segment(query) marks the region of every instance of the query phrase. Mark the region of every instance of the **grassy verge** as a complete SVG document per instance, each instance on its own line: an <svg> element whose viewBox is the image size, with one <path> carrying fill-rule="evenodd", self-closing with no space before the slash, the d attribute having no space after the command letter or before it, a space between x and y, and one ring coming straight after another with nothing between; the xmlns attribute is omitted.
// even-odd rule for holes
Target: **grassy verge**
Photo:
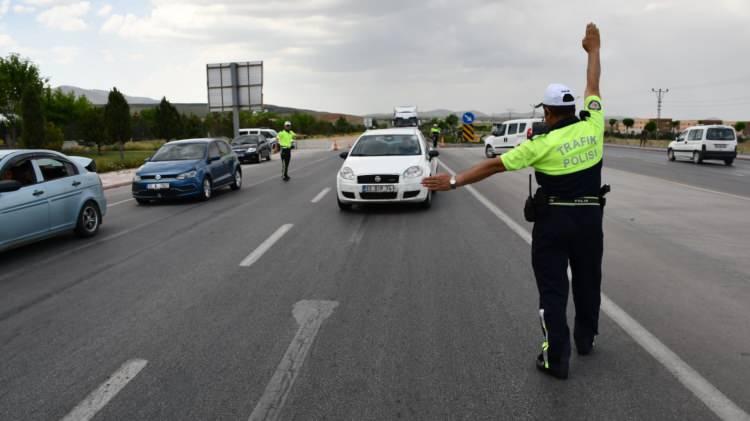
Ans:
<svg viewBox="0 0 750 421"><path fill-rule="evenodd" d="M119 152L115 151L102 152L99 156L96 152L90 153L75 154L78 156L85 156L91 158L96 162L97 172L101 173L121 170L135 168L143 165L145 159L153 155L155 151L138 151L126 150L124 154L125 159L121 161Z"/></svg>
<svg viewBox="0 0 750 421"><path fill-rule="evenodd" d="M635 146L640 146L640 139L612 138L606 138L605 143L620 145ZM647 140L646 145L647 147L662 148L666 149L671 141L665 140ZM738 154L750 154L750 143L747 142L743 143L738 143Z"/></svg>

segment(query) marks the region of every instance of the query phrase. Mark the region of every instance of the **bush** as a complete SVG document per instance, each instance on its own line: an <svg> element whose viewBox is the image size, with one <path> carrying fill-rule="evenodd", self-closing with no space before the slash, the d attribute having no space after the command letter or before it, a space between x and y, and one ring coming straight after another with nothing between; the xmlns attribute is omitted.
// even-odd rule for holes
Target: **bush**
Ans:
<svg viewBox="0 0 750 421"><path fill-rule="evenodd" d="M124 170L126 169L137 168L143 165L143 160L139 159L126 159L122 161L118 160L104 159L95 159L98 173L103 173L107 172Z"/></svg>
<svg viewBox="0 0 750 421"><path fill-rule="evenodd" d="M45 148L60 151L64 142L64 134L62 130L56 126L51 122L47 122L46 125L44 134L45 142L44 141Z"/></svg>

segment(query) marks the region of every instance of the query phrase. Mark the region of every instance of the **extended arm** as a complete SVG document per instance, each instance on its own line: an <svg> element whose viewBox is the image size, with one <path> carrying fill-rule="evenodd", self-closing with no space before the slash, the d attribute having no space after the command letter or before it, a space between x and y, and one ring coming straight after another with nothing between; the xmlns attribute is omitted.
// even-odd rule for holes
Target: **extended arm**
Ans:
<svg viewBox="0 0 750 421"><path fill-rule="evenodd" d="M601 72L600 55L600 48L601 46L599 30L595 24L589 23L586 29L586 33L582 43L584 50L588 53L587 76L587 81L585 93L585 97L594 96L600 96L600 89L599 85Z"/></svg>
<svg viewBox="0 0 750 421"><path fill-rule="evenodd" d="M499 159L487 159L467 170L461 173L456 175L456 185L457 187L478 182L494 174L506 171L503 162ZM451 176L447 174L440 174L432 177L427 177L422 181L422 185L427 188L434 191L446 191L451 189L450 180Z"/></svg>

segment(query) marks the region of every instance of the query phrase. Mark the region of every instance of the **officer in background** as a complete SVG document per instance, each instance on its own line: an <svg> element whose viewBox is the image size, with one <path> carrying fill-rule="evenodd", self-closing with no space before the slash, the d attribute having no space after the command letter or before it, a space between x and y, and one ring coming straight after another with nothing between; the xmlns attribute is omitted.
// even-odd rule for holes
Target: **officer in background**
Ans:
<svg viewBox="0 0 750 421"><path fill-rule="evenodd" d="M600 34L595 24L588 24L582 44L588 55L587 82L582 120L575 117L575 98L571 90L562 85L552 84L547 88L542 105L548 132L525 142L497 158L488 160L454 177L445 174L424 178L423 185L431 190L447 190L477 182L496 173L534 167L540 188L530 202L532 215L528 216L535 221L532 238L532 263L540 296L540 316L544 338L541 352L536 361L537 368L545 373L561 379L567 379L571 346L566 311L569 283L567 272L570 263L574 304L576 311L574 337L577 351L581 356L591 353L598 330L603 242L602 215L604 202L604 188L600 188L605 121L599 91L600 69Z"/></svg>
<svg viewBox="0 0 750 421"><path fill-rule="evenodd" d="M433 142L433 148L437 148L437 146L441 132L440 127L439 129L438 124L434 124L432 128L431 129L431 135Z"/></svg>
<svg viewBox="0 0 750 421"><path fill-rule="evenodd" d="M282 176L284 181L289 181L288 171L291 158L291 152L294 142L294 138L296 135L291 129L291 122L287 121L284 124L284 129L278 133L278 140L281 151L280 152L282 167Z"/></svg>

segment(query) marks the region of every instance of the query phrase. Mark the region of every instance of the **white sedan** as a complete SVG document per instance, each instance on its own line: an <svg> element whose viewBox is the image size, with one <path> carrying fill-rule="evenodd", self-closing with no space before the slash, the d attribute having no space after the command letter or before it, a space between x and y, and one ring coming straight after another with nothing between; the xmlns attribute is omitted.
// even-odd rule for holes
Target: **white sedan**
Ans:
<svg viewBox="0 0 750 421"><path fill-rule="evenodd" d="M431 205L432 193L421 186L422 178L436 174L438 151L430 149L422 134L416 127L367 131L359 137L350 150L341 154L345 160L337 176L337 198L340 209L348 210L355 204L402 202L420 203L426 208Z"/></svg>

